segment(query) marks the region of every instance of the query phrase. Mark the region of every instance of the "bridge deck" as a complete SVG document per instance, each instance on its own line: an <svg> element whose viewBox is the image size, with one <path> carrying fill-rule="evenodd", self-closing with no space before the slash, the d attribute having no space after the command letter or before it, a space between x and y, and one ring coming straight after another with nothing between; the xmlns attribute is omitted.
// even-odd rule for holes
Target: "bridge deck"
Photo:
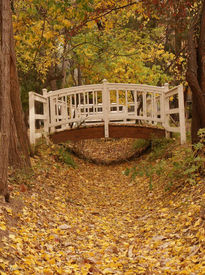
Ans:
<svg viewBox="0 0 205 275"><path fill-rule="evenodd" d="M164 137L165 137L165 130L160 128L147 126L137 125L130 125L122 124L118 125L114 124L115 125L111 124L109 126L109 137L112 138L138 138L149 139L155 137L159 138ZM102 125L93 125L91 126L90 126L78 128L57 132L49 136L54 143L58 144L57 143L65 142L69 140L76 141L84 139L104 138L104 126Z"/></svg>

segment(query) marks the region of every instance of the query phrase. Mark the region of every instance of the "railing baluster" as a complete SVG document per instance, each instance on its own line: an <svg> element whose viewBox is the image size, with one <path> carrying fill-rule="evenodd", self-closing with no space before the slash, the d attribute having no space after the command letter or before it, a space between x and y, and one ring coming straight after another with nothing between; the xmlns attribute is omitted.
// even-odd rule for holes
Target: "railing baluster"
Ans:
<svg viewBox="0 0 205 275"><path fill-rule="evenodd" d="M119 113L119 93L117 89L116 92L116 112Z"/></svg>
<svg viewBox="0 0 205 275"><path fill-rule="evenodd" d="M103 101L102 99L103 107L103 112L104 124L104 128L105 138L108 138L109 136L109 125L108 127L109 119L109 111L110 107L109 94L108 96L109 91L107 87L108 82L104 78L103 83L103 96L102 94Z"/></svg>
<svg viewBox="0 0 205 275"><path fill-rule="evenodd" d="M48 134L49 132L49 103L47 95L47 89L43 89L42 91L43 93L44 98L45 96L46 101L47 102L43 103L43 113L46 117L46 119L44 121L44 134Z"/></svg>
<svg viewBox="0 0 205 275"><path fill-rule="evenodd" d="M143 103L143 115L144 119L147 118L147 99L146 96L147 98L146 94L148 93L144 92L143 93L142 97Z"/></svg>
<svg viewBox="0 0 205 275"><path fill-rule="evenodd" d="M169 107L169 97L164 97L164 125L166 132L166 138L169 138L170 136L170 132L166 130L169 126L169 113L168 115ZM167 93L169 90L169 84L167 83L165 83L164 88L164 93Z"/></svg>
<svg viewBox="0 0 205 275"><path fill-rule="evenodd" d="M185 118L184 102L183 85L180 85L178 88L178 92L179 108L179 114L180 130L180 134L181 144L187 143L186 142L186 135Z"/></svg>
<svg viewBox="0 0 205 275"><path fill-rule="evenodd" d="M29 92L29 118L30 134L30 140L31 144L35 144L35 107L34 94L33 92Z"/></svg>

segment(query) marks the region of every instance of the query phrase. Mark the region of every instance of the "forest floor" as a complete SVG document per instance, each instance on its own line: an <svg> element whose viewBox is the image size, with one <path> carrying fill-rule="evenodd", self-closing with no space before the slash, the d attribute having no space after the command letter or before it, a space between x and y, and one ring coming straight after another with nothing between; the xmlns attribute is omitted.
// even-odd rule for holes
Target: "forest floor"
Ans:
<svg viewBox="0 0 205 275"><path fill-rule="evenodd" d="M53 147L45 147L32 160L33 172L17 175L10 171L10 188L12 195L10 204L0 201L0 275L17 274L25 275L34 274L40 275L59 274L80 274L84 275L97 274L205 274L205 215L203 211L205 203L205 179L198 177L196 185L185 185L181 188L166 193L162 186L156 184L152 190L149 189L148 179L144 177L133 180L124 174L125 170L139 164L141 159L114 165L98 165L73 157L77 167L73 168L65 164L58 162L52 152Z"/></svg>

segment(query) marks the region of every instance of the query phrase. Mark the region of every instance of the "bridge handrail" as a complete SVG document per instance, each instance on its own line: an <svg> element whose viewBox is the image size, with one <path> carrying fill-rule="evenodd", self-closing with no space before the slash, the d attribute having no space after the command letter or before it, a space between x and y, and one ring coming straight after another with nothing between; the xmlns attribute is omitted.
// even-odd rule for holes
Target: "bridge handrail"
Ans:
<svg viewBox="0 0 205 275"><path fill-rule="evenodd" d="M38 120L44 121L44 125L43 130L45 133L48 132L49 115L48 106L47 90L45 89L43 89L43 95L33 92L29 92L29 122L30 136L30 140L31 144L34 144L36 139L42 136L42 133L36 133L36 129L35 125L37 119ZM35 102L39 102L43 104L43 114L36 114L35 107Z"/></svg>
<svg viewBox="0 0 205 275"><path fill-rule="evenodd" d="M144 84L140 84L124 83L109 83L108 81L107 86L107 88L112 89L112 88L116 89L129 90L136 90L140 92L155 92L160 94L164 91L164 87L157 86L153 86Z"/></svg>
<svg viewBox="0 0 205 275"><path fill-rule="evenodd" d="M181 138L181 143L185 143L186 139L184 112L183 86L182 85L169 89L168 83L161 87L157 86L152 86L144 84L120 83L110 83L103 79L103 84L95 84L66 88L48 92L45 88L42 95L32 92L29 93L30 125L30 137L31 143L35 143L35 139L41 134L35 132L35 121L38 119L44 121L43 132L50 133L60 130L66 129L75 123L77 125L83 121L86 123L104 123L105 133L105 137L109 136L108 124L111 122L130 122L135 123L136 120L143 121L153 124L161 123L164 127L168 135L169 132L180 132ZM179 120L180 124L178 128L170 124L170 119L175 114L179 114ZM43 103L43 114L35 114L35 101ZM178 96L178 107L172 108L170 103L173 96ZM120 93L124 91L124 103L120 103ZM112 90L116 93L114 102L110 99ZM101 99L98 99L99 92Z"/></svg>
<svg viewBox="0 0 205 275"><path fill-rule="evenodd" d="M113 88L117 89L130 90L137 90L140 92L155 92L160 94L164 91L164 87L147 85L146 84L142 84L122 83L111 83L107 82L106 84L108 89L112 89ZM75 93L76 92L81 93L88 91L101 91L103 88L103 84L91 84L89 85L85 85L72 87L66 88L61 89L53 91L49 91L47 95L49 97L59 96L63 96L69 94Z"/></svg>
<svg viewBox="0 0 205 275"><path fill-rule="evenodd" d="M53 91L49 91L47 95L48 97L55 96L63 96L64 94L68 95L66 94L71 94L77 92L81 92L97 90L99 89L99 91L103 89L103 84L93 84L89 85L85 85L72 87L66 88L61 89Z"/></svg>
<svg viewBox="0 0 205 275"><path fill-rule="evenodd" d="M184 100L183 85L181 85L174 87L175 88L165 90L164 95L164 103L165 107L164 114L164 126L167 133L173 132L176 133L180 133L181 143L182 144L186 142L186 134L185 119ZM170 115L174 115L175 114L179 114L179 126L171 126L169 125L169 121ZM171 99L170 98L176 96L178 96L178 107L171 108L170 103Z"/></svg>

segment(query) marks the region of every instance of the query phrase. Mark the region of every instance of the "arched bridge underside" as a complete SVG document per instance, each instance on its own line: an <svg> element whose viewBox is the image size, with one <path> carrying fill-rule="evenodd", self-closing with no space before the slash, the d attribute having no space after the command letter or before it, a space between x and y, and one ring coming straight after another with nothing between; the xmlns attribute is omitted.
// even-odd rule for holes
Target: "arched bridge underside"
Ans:
<svg viewBox="0 0 205 275"><path fill-rule="evenodd" d="M158 128L154 127L147 127L139 125L109 125L109 138L140 138L145 139L156 138L160 138L165 137L165 130L163 129ZM92 125L94 126L89 126L85 127L72 129L54 133L54 134L50 135L50 140L51 138L52 142L57 144L59 143L63 143L69 140L76 141L82 140L85 139L91 139L104 138L104 126L100 125Z"/></svg>

